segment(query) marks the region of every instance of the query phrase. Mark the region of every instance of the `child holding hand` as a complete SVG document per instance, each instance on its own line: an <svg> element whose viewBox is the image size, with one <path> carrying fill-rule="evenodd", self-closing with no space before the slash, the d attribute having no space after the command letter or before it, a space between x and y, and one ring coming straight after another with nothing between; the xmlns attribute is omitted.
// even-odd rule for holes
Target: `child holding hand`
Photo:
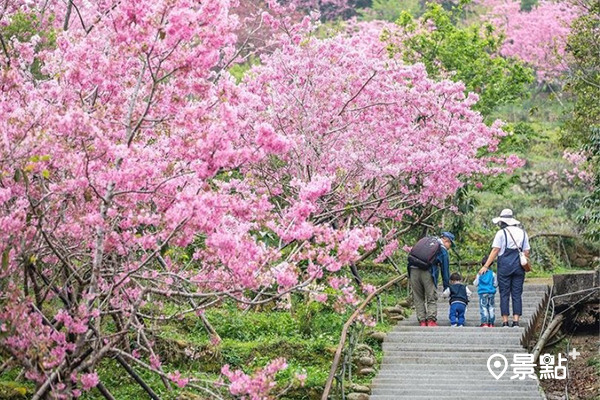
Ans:
<svg viewBox="0 0 600 400"><path fill-rule="evenodd" d="M481 322L480 327L494 327L495 319L494 305L496 289L498 285L497 276L490 268L483 274L479 273L473 283L478 288L477 290L479 298L480 314L480 320ZM482 261L483 266L487 261L487 256L485 256Z"/></svg>

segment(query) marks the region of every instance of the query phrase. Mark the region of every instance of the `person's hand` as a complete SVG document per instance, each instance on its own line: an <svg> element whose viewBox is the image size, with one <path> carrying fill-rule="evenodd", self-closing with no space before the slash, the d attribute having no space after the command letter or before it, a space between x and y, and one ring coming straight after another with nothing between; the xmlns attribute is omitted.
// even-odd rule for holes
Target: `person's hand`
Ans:
<svg viewBox="0 0 600 400"><path fill-rule="evenodd" d="M478 274L481 275L485 274L484 273L488 271L488 268L484 266L479 270Z"/></svg>

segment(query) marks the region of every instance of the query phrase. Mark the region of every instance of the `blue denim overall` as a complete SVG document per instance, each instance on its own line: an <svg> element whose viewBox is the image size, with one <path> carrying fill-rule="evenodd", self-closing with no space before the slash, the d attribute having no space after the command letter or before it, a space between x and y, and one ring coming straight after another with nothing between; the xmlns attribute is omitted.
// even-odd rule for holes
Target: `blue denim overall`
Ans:
<svg viewBox="0 0 600 400"><path fill-rule="evenodd" d="M509 249L506 231L507 230L503 229L506 244L504 253L498 257L498 271L497 276L500 295L500 303L501 315L509 315L509 299L512 298L512 315L522 315L522 296L525 273L521 266L518 249ZM521 247L524 248L525 236Z"/></svg>

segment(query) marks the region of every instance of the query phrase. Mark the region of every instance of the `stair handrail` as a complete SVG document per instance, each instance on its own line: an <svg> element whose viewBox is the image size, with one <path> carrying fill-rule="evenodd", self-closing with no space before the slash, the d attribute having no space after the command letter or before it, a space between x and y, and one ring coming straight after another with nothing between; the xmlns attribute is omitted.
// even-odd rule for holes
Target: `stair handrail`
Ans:
<svg viewBox="0 0 600 400"><path fill-rule="evenodd" d="M321 399L322 400L327 400L332 387L333 383L347 337L348 330L355 320L372 300L376 296L395 284L400 282L407 278L407 274L405 273L394 278L371 293L367 297L353 313L343 326L340 340L334 356L333 362L330 371Z"/></svg>

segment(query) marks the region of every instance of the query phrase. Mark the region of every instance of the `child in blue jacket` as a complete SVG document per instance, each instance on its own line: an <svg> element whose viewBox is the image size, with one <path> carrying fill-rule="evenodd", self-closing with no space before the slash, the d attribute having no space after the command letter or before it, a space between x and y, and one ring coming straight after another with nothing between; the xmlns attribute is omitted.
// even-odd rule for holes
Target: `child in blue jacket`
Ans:
<svg viewBox="0 0 600 400"><path fill-rule="evenodd" d="M480 327L494 327L495 319L494 307L496 290L498 283L496 274L489 268L483 275L478 274L472 285L478 286L477 292L478 291L480 311L480 320L481 322ZM485 256L482 261L483 266L487 261L487 256Z"/></svg>

